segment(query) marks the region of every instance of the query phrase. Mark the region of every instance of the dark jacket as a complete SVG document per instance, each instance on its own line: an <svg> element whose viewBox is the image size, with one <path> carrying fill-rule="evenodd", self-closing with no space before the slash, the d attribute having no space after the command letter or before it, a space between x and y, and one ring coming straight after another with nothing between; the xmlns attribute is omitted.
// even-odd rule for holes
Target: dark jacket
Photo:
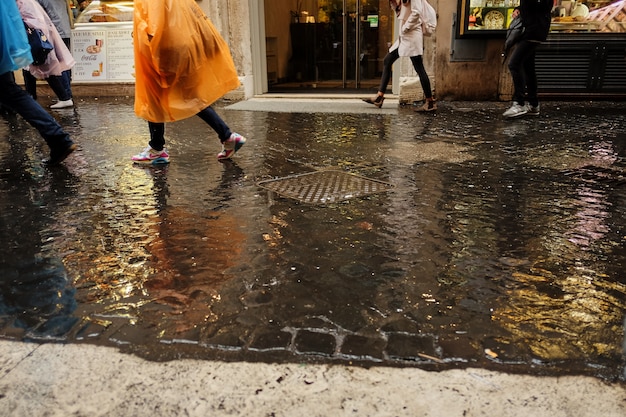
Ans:
<svg viewBox="0 0 626 417"><path fill-rule="evenodd" d="M521 39L524 32L523 23L521 17L518 17L512 20L507 31L503 55L506 57L510 51L513 46Z"/></svg>
<svg viewBox="0 0 626 417"><path fill-rule="evenodd" d="M520 5L520 9L524 30L521 40L544 42L546 40L549 32L551 20L551 10L553 6L553 0L521 0Z"/></svg>

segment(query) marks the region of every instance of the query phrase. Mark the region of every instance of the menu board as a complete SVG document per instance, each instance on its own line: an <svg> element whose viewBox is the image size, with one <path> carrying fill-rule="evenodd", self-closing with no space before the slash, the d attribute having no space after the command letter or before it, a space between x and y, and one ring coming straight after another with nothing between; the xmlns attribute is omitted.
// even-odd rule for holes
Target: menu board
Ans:
<svg viewBox="0 0 626 417"><path fill-rule="evenodd" d="M71 44L73 57L77 63L72 70L72 78L74 82L92 82L96 83L119 82L134 82L134 60L132 34L132 24L125 23L121 24L76 25L72 32Z"/></svg>

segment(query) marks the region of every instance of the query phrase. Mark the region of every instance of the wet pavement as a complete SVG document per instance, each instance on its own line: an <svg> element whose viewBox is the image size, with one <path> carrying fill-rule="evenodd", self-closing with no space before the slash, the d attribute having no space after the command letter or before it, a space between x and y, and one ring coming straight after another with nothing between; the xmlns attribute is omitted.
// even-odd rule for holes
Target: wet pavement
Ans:
<svg viewBox="0 0 626 417"><path fill-rule="evenodd" d="M63 166L50 170L40 164L47 151L37 133L21 119L5 114L0 123L0 336L5 339L109 345L155 361L188 358L274 362L359 364L442 369L476 367L540 375L589 375L611 380L626 380L624 352L626 193L626 102L545 102L541 116L511 121L500 117L507 103L441 103L438 114L417 114L409 107L387 105L380 111L356 100L288 101L256 100L215 106L230 126L250 139L232 162L217 163L218 139L196 118L168 125L166 136L172 163L161 167L134 167L128 160L148 143L147 125L133 115L131 99L83 99L75 109L53 112L81 147ZM327 200L297 198L306 187L314 188ZM267 189L267 183L279 183L287 178L294 183L278 192ZM389 186L371 191L366 180ZM325 173L320 181L306 173Z"/></svg>

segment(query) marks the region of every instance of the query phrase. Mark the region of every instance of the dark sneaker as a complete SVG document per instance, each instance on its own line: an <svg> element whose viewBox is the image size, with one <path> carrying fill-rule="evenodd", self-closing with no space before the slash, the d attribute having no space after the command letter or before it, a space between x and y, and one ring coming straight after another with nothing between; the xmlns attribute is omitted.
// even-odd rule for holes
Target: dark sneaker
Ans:
<svg viewBox="0 0 626 417"><path fill-rule="evenodd" d="M154 150L149 146L140 153L131 157L131 159L134 163L146 165L153 164L151 165L165 164L169 163L169 155L164 148L160 151Z"/></svg>
<svg viewBox="0 0 626 417"><path fill-rule="evenodd" d="M537 104L537 106L533 106L529 104L527 104L527 114L530 115L535 116L539 116L540 114L540 104Z"/></svg>
<svg viewBox="0 0 626 417"><path fill-rule="evenodd" d="M51 151L50 157L48 160L44 160L44 163L49 166L52 166L60 164L63 161L73 152L77 149L77 145L73 143L61 151Z"/></svg>
<svg viewBox="0 0 626 417"><path fill-rule="evenodd" d="M229 139L228 139L222 143L223 147L223 150L217 154L217 159L220 160L230 159L246 142L246 138L241 135L237 133L232 133Z"/></svg>

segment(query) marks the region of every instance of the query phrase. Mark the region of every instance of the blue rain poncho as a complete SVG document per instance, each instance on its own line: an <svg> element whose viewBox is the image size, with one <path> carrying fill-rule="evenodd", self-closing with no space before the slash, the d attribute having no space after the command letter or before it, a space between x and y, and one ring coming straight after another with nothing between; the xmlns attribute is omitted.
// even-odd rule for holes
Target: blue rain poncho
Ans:
<svg viewBox="0 0 626 417"><path fill-rule="evenodd" d="M0 3L0 74L11 72L29 65L33 61L29 44L23 22L15 1L8 1L2 0Z"/></svg>

